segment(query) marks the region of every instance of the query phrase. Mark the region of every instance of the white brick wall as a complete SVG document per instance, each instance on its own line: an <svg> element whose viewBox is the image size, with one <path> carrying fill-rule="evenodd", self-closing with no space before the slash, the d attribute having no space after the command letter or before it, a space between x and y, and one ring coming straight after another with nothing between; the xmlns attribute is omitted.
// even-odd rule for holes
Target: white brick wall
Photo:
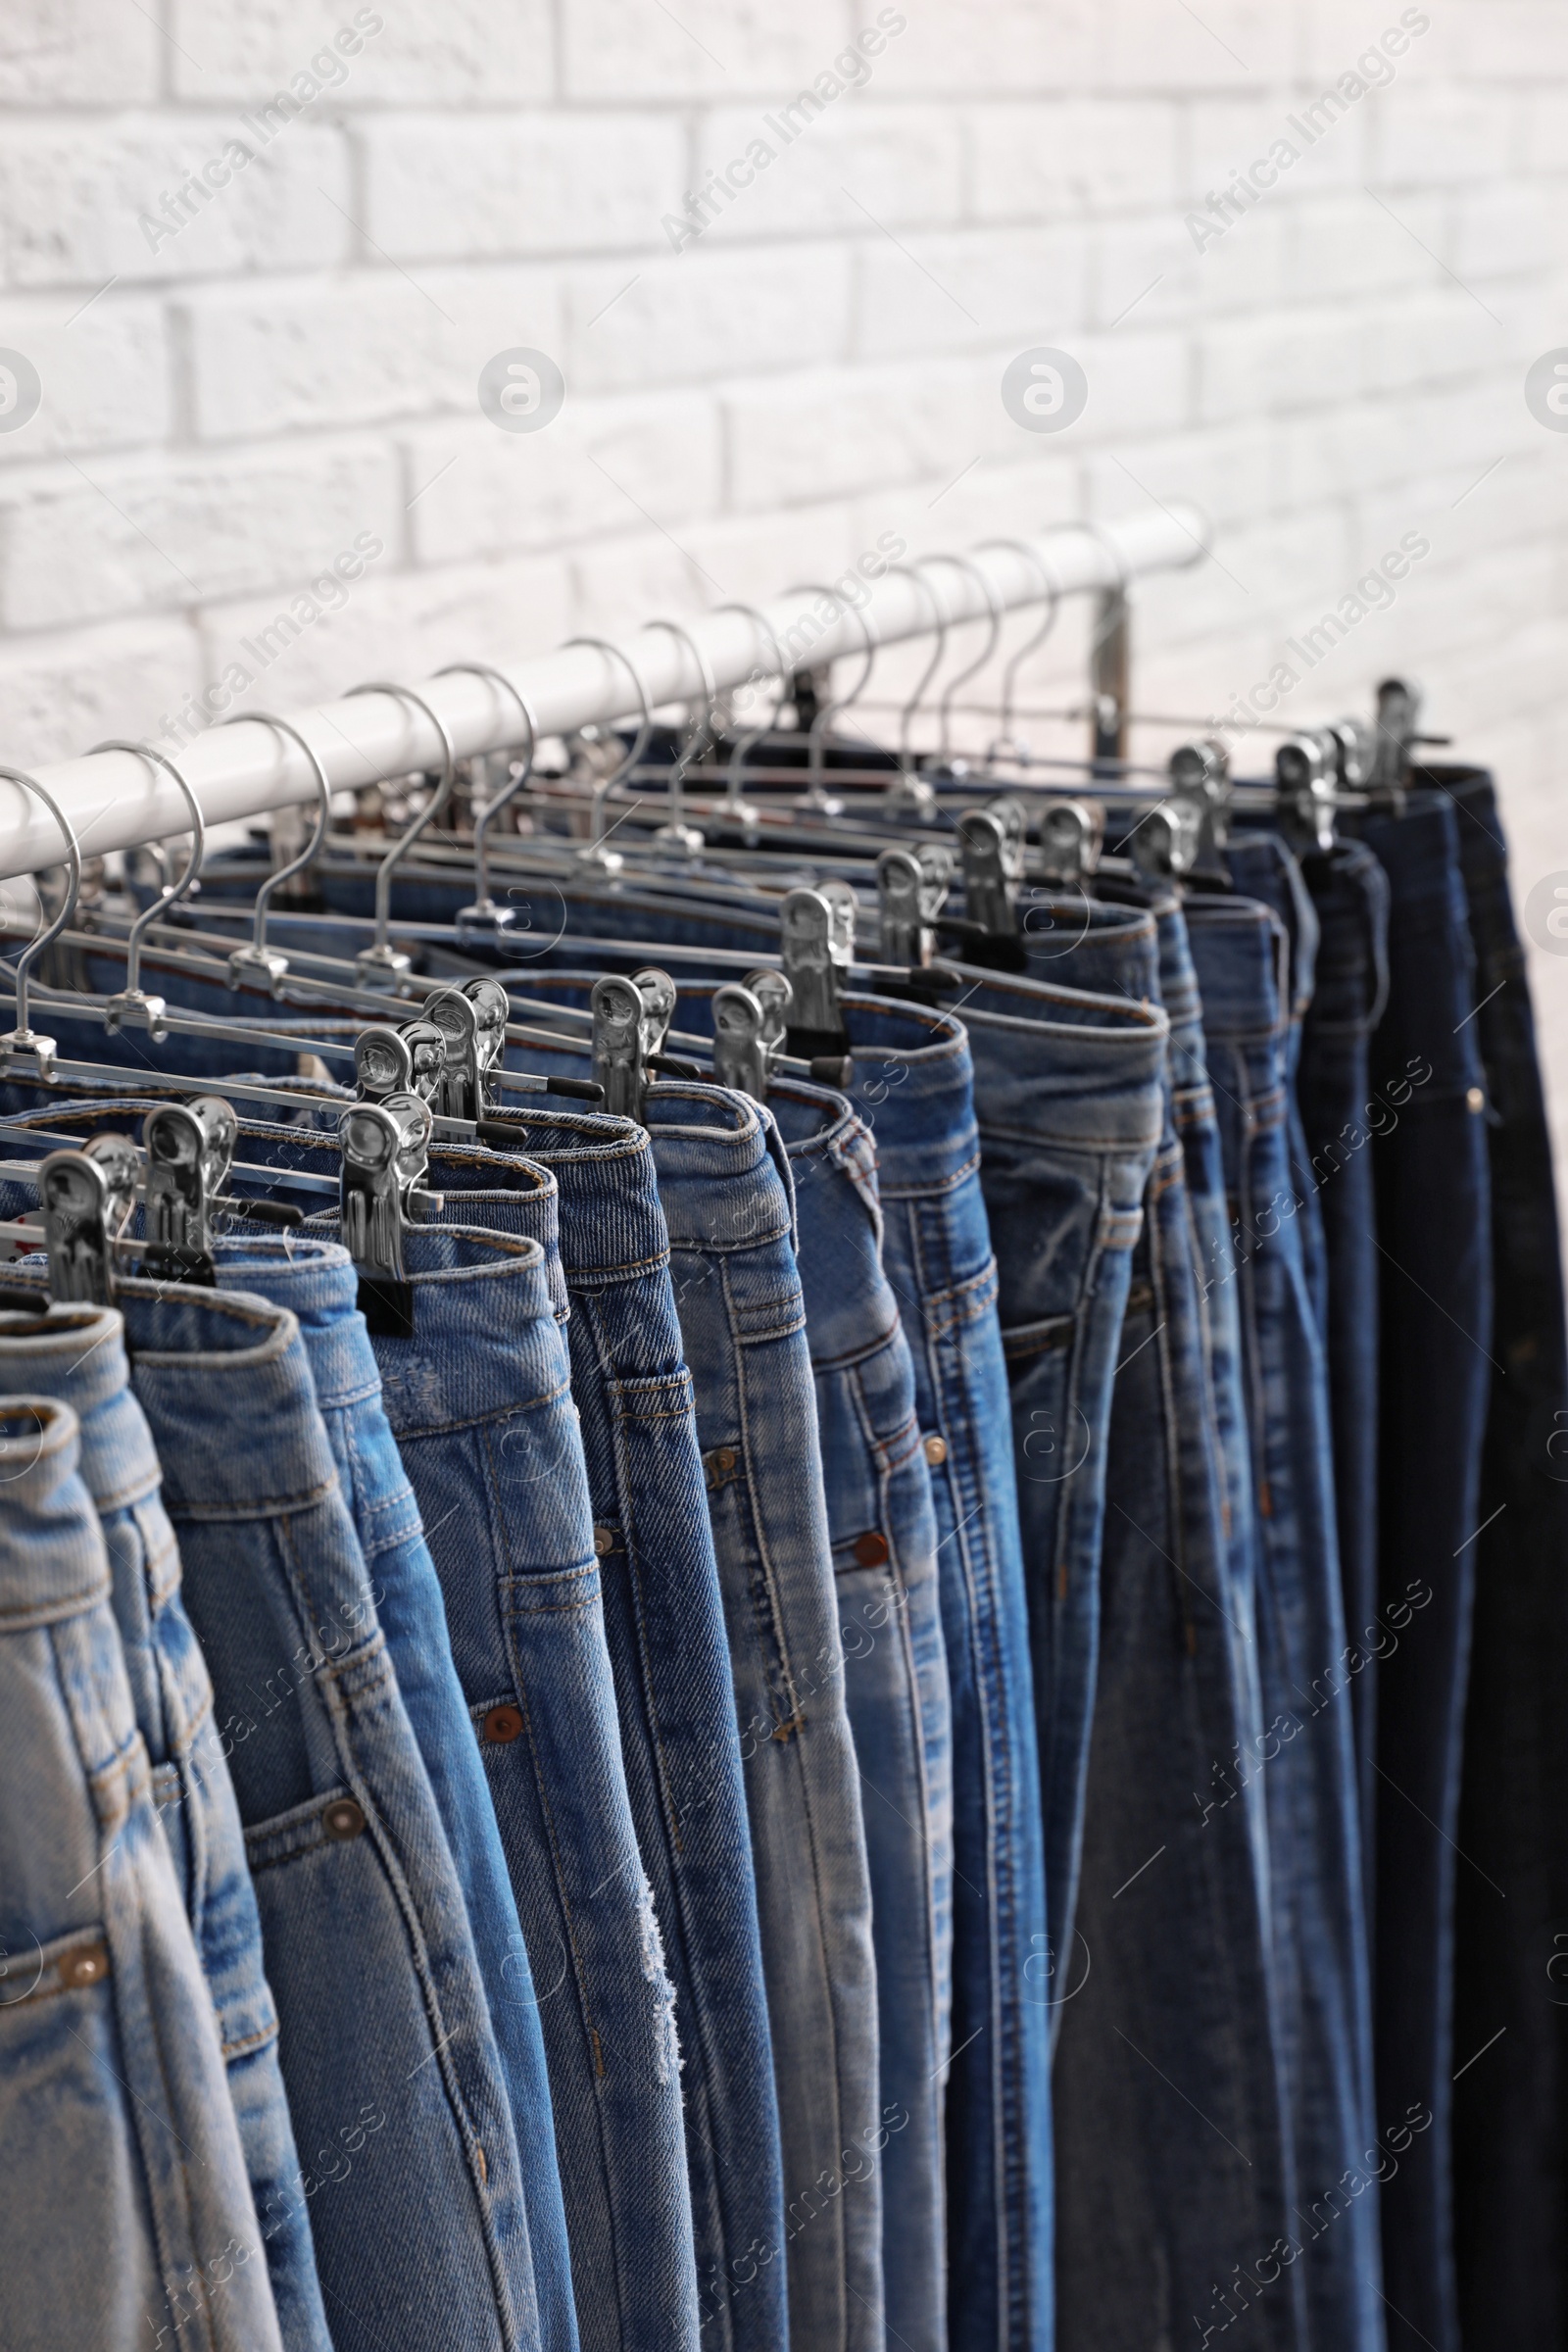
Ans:
<svg viewBox="0 0 1568 2352"><path fill-rule="evenodd" d="M1431 721L1502 771L1521 890L1568 859L1555 781L1564 724L1568 441L1538 426L1521 397L1528 364L1568 337L1568 10L1549 0L899 0L904 25L787 147L765 125L877 20L871 0L11 0L0 57L0 341L38 368L43 407L0 443L0 759L41 761L114 731L150 733L360 534L383 543L360 581L269 667L255 698L277 709L355 681L517 652L835 571L890 528L919 550L1192 496L1218 525L1217 562L1146 589L1135 647L1146 708L1217 712L1404 530L1425 531L1433 554L1291 701L1303 719L1366 704L1376 676L1405 664L1429 680ZM1427 25L1253 207L1200 252L1185 222L1392 28ZM1073 351L1091 384L1087 413L1059 438L1026 434L1001 409L1002 368L1038 342ZM562 416L536 437L496 431L474 397L484 360L518 343L554 354L568 383ZM678 252L662 220L760 134L781 152ZM1535 977L1568 1139L1568 959L1538 956ZM1027 691L1052 706L1082 693L1082 616L1065 615ZM239 138L254 154L172 234L160 204ZM316 62L320 93L262 137L257 113ZM1080 731L1033 721L1037 743L1076 749ZM877 687L898 694L911 666L890 655Z"/></svg>

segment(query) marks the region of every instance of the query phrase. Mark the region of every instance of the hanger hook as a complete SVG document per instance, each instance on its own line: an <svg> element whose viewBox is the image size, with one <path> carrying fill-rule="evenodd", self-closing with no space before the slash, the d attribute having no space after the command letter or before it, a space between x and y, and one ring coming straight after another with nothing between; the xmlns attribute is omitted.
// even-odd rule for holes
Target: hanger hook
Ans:
<svg viewBox="0 0 1568 2352"><path fill-rule="evenodd" d="M953 701L956 691L991 661L1000 638L1004 609L991 583L979 565L968 555L938 553L918 561L926 563L944 563L965 573L977 583L986 606L990 624L988 637L980 655L948 682L939 705L940 733L939 758L944 766L949 764L950 729Z"/></svg>
<svg viewBox="0 0 1568 2352"><path fill-rule="evenodd" d="M439 786L429 803L392 846L376 870L373 945L355 958L369 982L388 975L394 980L409 968L409 959L391 950L389 939L392 878L410 851L447 805L455 780L456 754L449 732L427 701L413 690L395 683L370 682L348 689L349 695L383 694L414 706L427 718L442 744L444 766Z"/></svg>
<svg viewBox="0 0 1568 2352"><path fill-rule="evenodd" d="M604 813L611 792L639 762L653 729L653 715L645 680L629 655L612 641L594 636L580 636L566 641L566 646L587 646L606 654L620 663L632 679L640 709L639 729L630 751L615 769L595 788L592 801L590 845L586 854L591 859L602 857L605 837Z"/></svg>
<svg viewBox="0 0 1568 2352"><path fill-rule="evenodd" d="M759 726L737 739L727 763L727 798L732 813L740 813L744 808L741 783L741 769L745 759L765 734L774 729L794 682L795 666L785 655L778 637L760 609L741 602L732 601L711 609L716 612L737 612L746 617L767 638L780 687L771 710Z"/></svg>
<svg viewBox="0 0 1568 2352"><path fill-rule="evenodd" d="M644 624L644 632L658 628L671 634L691 654L703 682L705 701L704 712L692 722L690 735L672 763L667 776L668 824L661 830L674 846L687 846L681 838L686 832L684 820L684 779L705 732L712 741L718 692L710 664L690 632L680 624L667 618L657 618ZM688 703L689 714L694 707L694 699Z"/></svg>
<svg viewBox="0 0 1568 2352"><path fill-rule="evenodd" d="M36 1038L28 1023L30 967L65 930L74 915L80 891L81 867L79 845L75 833L52 795L29 774L8 766L0 766L0 776L34 794L54 817L66 845L69 879L69 891L58 917L24 947L14 962L17 1027L0 1045L10 1050L32 1050L37 1054L40 1071L53 1059L53 1041Z"/></svg>
<svg viewBox="0 0 1568 2352"><path fill-rule="evenodd" d="M254 721L290 738L304 754L313 770L317 788L318 804L316 827L305 848L294 859L267 877L256 898L252 946L230 957L231 979L236 981L250 972L266 978L275 994L287 969L287 960L279 952L268 950L265 937L271 899L279 886L303 870L318 856L330 818L330 783L319 755L292 722L267 712L250 711L228 715L218 723L225 726Z"/></svg>
<svg viewBox="0 0 1568 2352"><path fill-rule="evenodd" d="M446 665L434 674L441 676L464 673L479 676L502 688L515 703L528 728L527 749L520 774L509 779L503 791L488 798L474 824L474 844L477 912L489 913L495 907L489 885L489 832L494 819L526 787L533 770L539 732L534 711L525 697L498 667L481 662L464 662Z"/></svg>
<svg viewBox="0 0 1568 2352"><path fill-rule="evenodd" d="M1005 548L1023 557L1042 580L1048 603L1039 628L1012 654L1004 667L1001 704L1002 732L987 750L987 763L993 764L1004 749L1016 754L1021 748L1011 734L1013 694L1016 674L1023 662L1044 644L1053 630L1059 608L1061 589L1043 557L1024 540L1004 537L983 542L977 553L991 547Z"/></svg>
<svg viewBox="0 0 1568 2352"><path fill-rule="evenodd" d="M909 579L927 601L934 617L930 624L937 637L936 646L910 696L900 710L900 767L906 779L912 775L908 738L911 722L925 692L943 658L948 634L952 624L935 590L915 566L900 563L887 566L890 572L895 571Z"/></svg>
<svg viewBox="0 0 1568 2352"><path fill-rule="evenodd" d="M140 962L144 936L157 916L187 897L196 879L205 852L205 824L200 805L190 784L171 757L152 745L125 739L113 739L94 745L91 756L113 750L135 755L162 767L173 780L186 803L192 817L192 848L181 875L145 908L132 924L126 939L126 985L122 995L125 1000L140 999Z"/></svg>
<svg viewBox="0 0 1568 2352"><path fill-rule="evenodd" d="M818 582L797 583L785 593L824 595L839 608L839 614L853 612L859 626L865 662L860 674L848 695L819 704L808 737L809 765L807 804L824 814L841 814L842 805L830 800L823 789L821 767L823 738L829 721L857 703L871 677L879 647L867 615L842 596L835 586Z"/></svg>

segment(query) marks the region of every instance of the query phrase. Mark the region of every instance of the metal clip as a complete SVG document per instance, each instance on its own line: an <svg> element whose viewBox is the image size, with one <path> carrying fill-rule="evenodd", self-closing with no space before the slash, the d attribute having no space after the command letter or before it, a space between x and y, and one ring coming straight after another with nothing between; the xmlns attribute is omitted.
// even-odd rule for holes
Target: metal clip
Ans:
<svg viewBox="0 0 1568 2352"><path fill-rule="evenodd" d="M715 990L712 1001L714 1076L718 1085L743 1093L759 1102L766 1101L769 1055L764 1041L765 1013L751 989L736 983L724 983Z"/></svg>
<svg viewBox="0 0 1568 2352"><path fill-rule="evenodd" d="M838 998L841 981L853 959L853 926L847 936L842 903L825 888L791 890L781 906L781 945L783 969L792 993L786 1042L790 1053L808 1059L849 1051Z"/></svg>
<svg viewBox="0 0 1568 2352"><path fill-rule="evenodd" d="M233 1160L238 1129L235 1114L227 1101L215 1096L161 1105L149 1113L143 1125L145 1248L142 1271L152 1278L215 1286L216 1276L211 1250L210 1215Z"/></svg>
<svg viewBox="0 0 1568 2352"><path fill-rule="evenodd" d="M413 1293L405 1272L404 1238L416 1188L426 1170L433 1120L427 1101L405 1091L379 1102L362 1101L345 1109L338 1123L342 1157L339 1200L342 1240L360 1274L359 1305L376 1336L413 1336Z"/></svg>
<svg viewBox="0 0 1568 2352"><path fill-rule="evenodd" d="M1079 886L1097 871L1104 835L1103 804L1075 799L1047 805L1039 819L1040 844L1034 871L1041 881L1059 886Z"/></svg>
<svg viewBox="0 0 1568 2352"><path fill-rule="evenodd" d="M596 981L591 994L593 1076L602 1089L605 1110L641 1121L646 1082L642 1066L642 1025L646 1012L640 993L629 979L612 974Z"/></svg>
<svg viewBox="0 0 1568 2352"><path fill-rule="evenodd" d="M1146 880L1159 882L1178 880L1194 870L1198 860L1200 842L1200 815L1194 805L1176 798L1156 805L1139 819L1128 840L1136 869Z"/></svg>
<svg viewBox="0 0 1568 2352"><path fill-rule="evenodd" d="M1282 835L1297 854L1329 851L1335 842L1336 772L1340 746L1331 729L1307 732L1281 743L1275 756L1277 820Z"/></svg>
<svg viewBox="0 0 1568 2352"><path fill-rule="evenodd" d="M398 1029L377 1024L361 1032L354 1042L357 1090L362 1101L382 1101L393 1094L412 1090L413 1056L409 1043Z"/></svg>
<svg viewBox="0 0 1568 2352"><path fill-rule="evenodd" d="M1417 738L1423 692L1415 680L1393 677L1381 682L1377 690L1376 754L1368 790L1375 806L1396 815L1402 813L1408 785L1411 746Z"/></svg>
<svg viewBox="0 0 1568 2352"><path fill-rule="evenodd" d="M1225 870L1222 853L1227 845L1230 784L1228 751L1217 739L1205 738L1178 746L1169 757L1168 768L1173 796L1194 812L1197 844L1193 869L1223 877Z"/></svg>
<svg viewBox="0 0 1568 2352"><path fill-rule="evenodd" d="M57 1303L85 1302L106 1306L113 1299L113 1246L132 1206L140 1174L140 1154L126 1137L96 1136L83 1152L62 1150L48 1153L38 1166L38 1186L51 1298Z"/></svg>
<svg viewBox="0 0 1568 2352"><path fill-rule="evenodd" d="M436 1028L444 1046L442 1065L428 1097L436 1115L473 1121L485 1114L478 1039L478 1011L472 1000L461 989L448 987L425 999L423 1020L416 1026ZM416 1077L416 1092L426 1092Z"/></svg>
<svg viewBox="0 0 1568 2352"><path fill-rule="evenodd" d="M491 977L479 977L468 982L463 992L474 1008L476 1027L476 1048L482 1116L489 1107L491 1074L503 1065L506 1043L506 1030L511 1012L510 999L504 985Z"/></svg>
<svg viewBox="0 0 1568 2352"><path fill-rule="evenodd" d="M1002 799L983 808L965 811L957 821L964 884L966 921L994 940L1012 939L1018 935L1017 887L1022 875L1022 810L1014 800Z"/></svg>
<svg viewBox="0 0 1568 2352"><path fill-rule="evenodd" d="M447 1059L447 1041L443 1030L433 1021L421 1015L400 1025L400 1034L409 1048L411 1058L411 1073L408 1090L433 1104L441 1087Z"/></svg>
<svg viewBox="0 0 1568 2352"><path fill-rule="evenodd" d="M914 851L892 850L882 854L877 862L880 920L880 954L882 962L919 968L930 964L935 945L935 925L948 897L954 866L952 855L943 844L923 843Z"/></svg>

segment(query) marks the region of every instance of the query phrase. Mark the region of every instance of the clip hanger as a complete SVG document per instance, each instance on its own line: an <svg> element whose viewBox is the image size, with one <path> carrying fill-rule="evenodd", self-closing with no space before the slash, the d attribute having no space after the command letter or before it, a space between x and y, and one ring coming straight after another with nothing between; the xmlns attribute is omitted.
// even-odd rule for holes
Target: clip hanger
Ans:
<svg viewBox="0 0 1568 2352"><path fill-rule="evenodd" d="M133 1206L140 1174L140 1156L130 1140L118 1134L94 1137L82 1152L71 1149L50 1152L39 1163L37 1178L48 1268L48 1296L57 1303L112 1304L114 1289L113 1248Z"/></svg>
<svg viewBox="0 0 1568 2352"><path fill-rule="evenodd" d="M789 1054L810 1060L847 1054L849 1046L839 1003L840 988L854 960L854 897L846 885L828 883L814 889L799 888L786 893L780 911L782 967L792 991L786 1039Z"/></svg>
<svg viewBox="0 0 1568 2352"><path fill-rule="evenodd" d="M925 969L932 962L935 941L935 924L946 902L953 872L953 858L943 844L922 844L917 851L896 848L881 852L876 861L879 913L879 960L884 964Z"/></svg>
<svg viewBox="0 0 1568 2352"><path fill-rule="evenodd" d="M404 1236L416 1206L439 1210L441 1197L421 1191L434 1120L428 1102L418 1094L399 1091L379 1101L361 1101L343 1110L338 1130L342 1158L339 1197L341 1238L360 1274L358 1304L374 1336L410 1338L414 1330L414 1298L405 1264Z"/></svg>
<svg viewBox="0 0 1568 2352"><path fill-rule="evenodd" d="M1102 802L1075 798L1051 802L1043 808L1038 821L1039 845L1033 871L1039 880L1060 887L1081 887L1097 870L1103 846L1105 813Z"/></svg>
<svg viewBox="0 0 1568 2352"><path fill-rule="evenodd" d="M1144 813L1128 837L1133 863L1147 881L1177 882L1197 872L1223 878L1225 871L1222 854L1228 835L1229 776L1228 756L1223 746L1210 737L1178 746L1169 759L1170 790L1166 798Z"/></svg>
<svg viewBox="0 0 1568 2352"><path fill-rule="evenodd" d="M318 808L316 826L304 849L296 858L269 875L258 892L255 903L253 938L249 944L233 951L228 957L229 986L236 990L249 982L261 982L274 998L280 996L289 961L281 951L267 946L267 925L270 902L279 887L306 869L319 854L330 817L330 785L321 759L296 726L269 713L249 711L230 715L219 722L224 726L255 721L288 737L302 750L311 765L317 786Z"/></svg>
<svg viewBox="0 0 1568 2352"><path fill-rule="evenodd" d="M792 1002L791 983L782 971L765 967L748 974L743 983L725 983L716 989L712 1002L714 1032L713 1061L716 1082L761 1102L766 1100L773 1062L785 1048L787 1020Z"/></svg>
<svg viewBox="0 0 1568 2352"><path fill-rule="evenodd" d="M145 1028L151 1038L158 1042L168 1035L165 1000L142 991L139 984L143 937L154 922L190 895L196 884L205 850L205 823L196 795L173 760L154 746L122 739L112 739L94 746L94 754L115 749L132 754L163 767L172 778L185 801L192 817L192 847L183 871L176 882L152 901L131 925L126 938L126 981L124 989L110 997L104 1008L104 1026L111 1035L127 1025Z"/></svg>
<svg viewBox="0 0 1568 2352"><path fill-rule="evenodd" d="M151 1278L216 1287L216 1272L211 1251L211 1216L233 1160L239 1128L232 1106L220 1096L206 1096L187 1103L168 1103L148 1113L143 1130L145 1160L143 1205L145 1236L143 1272Z"/></svg>
<svg viewBox="0 0 1568 2352"><path fill-rule="evenodd" d="M32 1057L37 1078L45 1084L53 1082L57 1041L32 1029L29 1020L30 968L69 926L74 914L81 887L81 860L77 836L52 796L26 772L0 765L0 776L24 788L44 804L60 828L67 850L68 887L59 912L50 923L20 952L15 964L17 1026L0 1040L0 1070L9 1069L16 1058L25 1054Z"/></svg>

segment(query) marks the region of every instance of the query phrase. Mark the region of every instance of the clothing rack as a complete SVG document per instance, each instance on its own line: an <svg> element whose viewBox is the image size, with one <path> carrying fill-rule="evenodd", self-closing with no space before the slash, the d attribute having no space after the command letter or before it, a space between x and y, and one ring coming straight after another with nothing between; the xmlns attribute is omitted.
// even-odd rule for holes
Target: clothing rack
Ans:
<svg viewBox="0 0 1568 2352"><path fill-rule="evenodd" d="M1029 538L993 540L959 559L929 557L927 570L888 563L858 603L830 588L795 589L758 609L773 643L746 609L732 607L670 628L653 626L623 653L584 642L486 674L458 670L421 680L412 692L362 692L286 715L318 752L333 792L361 789L399 774L439 767L445 753L431 712L462 759L516 745L522 733L516 696L524 697L541 736L568 734L636 713L635 677L644 680L650 709L689 701L776 671L775 645L799 670L1043 601L1045 595L1098 594L1094 639L1095 757L1114 757L1124 748L1129 585L1139 577L1190 566L1208 550L1209 526L1196 507L1180 504L1116 523L1069 526ZM126 850L190 830L190 808L167 767L119 747L50 764L35 771L89 856ZM315 800L318 782L303 749L264 720L212 727L174 756L210 826ZM61 832L46 807L24 787L0 780L0 879L30 873L61 860Z"/></svg>

